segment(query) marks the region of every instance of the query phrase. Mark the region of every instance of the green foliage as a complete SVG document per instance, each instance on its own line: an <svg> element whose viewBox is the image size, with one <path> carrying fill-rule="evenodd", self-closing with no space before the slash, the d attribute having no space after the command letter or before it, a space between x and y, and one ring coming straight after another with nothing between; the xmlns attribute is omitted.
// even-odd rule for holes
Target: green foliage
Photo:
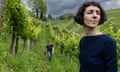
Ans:
<svg viewBox="0 0 120 72"><path fill-rule="evenodd" d="M56 26L54 27L51 26L51 24L49 24L47 25L50 31L51 35L53 39L53 41L54 39L58 47L59 45L60 48L60 52L65 54L66 55L78 56L79 48L78 49L78 44L80 39L80 35L74 32L70 32L67 30L66 29L60 30L60 28Z"/></svg>
<svg viewBox="0 0 120 72"><path fill-rule="evenodd" d="M12 1L8 0L6 2L6 4L4 18L5 21L4 26L3 28L6 29L6 30L11 32L12 34L12 32L17 35L20 36L25 35L25 32L27 29L26 30L27 26L32 22L30 22L28 13L26 9L25 10L25 6L21 3L21 0L10 0ZM10 30L7 30L8 29Z"/></svg>
<svg viewBox="0 0 120 72"><path fill-rule="evenodd" d="M47 11L47 6L45 0L28 0L28 4L29 6L32 10L32 15L38 18L41 18L41 15L43 19L43 15L44 17Z"/></svg>
<svg viewBox="0 0 120 72"><path fill-rule="evenodd" d="M30 17L28 12L25 7L21 1L22 0L7 0L5 9L4 20L5 20L3 26L2 31L6 33L13 33L17 35L18 36L19 36L24 39L31 38L29 39L35 40L37 39L41 30L40 24L43 22L36 20L38 19L32 18Z"/></svg>

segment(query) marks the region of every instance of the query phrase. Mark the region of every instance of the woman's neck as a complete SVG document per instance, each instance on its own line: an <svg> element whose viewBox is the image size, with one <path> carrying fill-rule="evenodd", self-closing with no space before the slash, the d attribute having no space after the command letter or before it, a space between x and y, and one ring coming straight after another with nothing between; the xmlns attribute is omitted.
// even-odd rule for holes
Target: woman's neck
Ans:
<svg viewBox="0 0 120 72"><path fill-rule="evenodd" d="M99 31L95 28L88 28L84 27L85 33L84 31L86 37L87 36L93 36L102 34L103 33Z"/></svg>

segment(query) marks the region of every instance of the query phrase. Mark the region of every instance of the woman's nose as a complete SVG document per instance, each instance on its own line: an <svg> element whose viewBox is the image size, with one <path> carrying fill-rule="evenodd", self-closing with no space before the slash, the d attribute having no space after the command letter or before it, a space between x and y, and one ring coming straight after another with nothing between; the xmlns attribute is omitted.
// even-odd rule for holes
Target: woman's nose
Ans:
<svg viewBox="0 0 120 72"><path fill-rule="evenodd" d="M97 18L97 14L95 13L93 13L93 18Z"/></svg>

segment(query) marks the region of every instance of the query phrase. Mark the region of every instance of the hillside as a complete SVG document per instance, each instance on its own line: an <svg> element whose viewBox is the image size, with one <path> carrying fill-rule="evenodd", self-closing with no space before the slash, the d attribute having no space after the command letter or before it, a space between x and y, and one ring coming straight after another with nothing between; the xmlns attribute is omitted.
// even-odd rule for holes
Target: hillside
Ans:
<svg viewBox="0 0 120 72"><path fill-rule="evenodd" d="M41 31L37 40L37 44L36 44L35 48L32 48L29 50L26 48L23 53L23 41L20 37L18 49L18 54L14 56L9 53L9 49L11 41L11 34L4 34L4 33L0 35L0 72L79 72L79 63L77 55L79 50L78 46L77 42L78 43L81 36L82 31L82 27L78 24L76 24L72 18L71 19L67 19L59 20L60 19L49 20L45 22L38 22L38 25L40 25ZM100 26L100 30L108 34L114 38L116 40L118 48L118 63L120 68L120 38L120 34L119 30L120 24L119 20L120 18L120 9L112 9L114 10L109 10L106 12L108 16L108 21L104 23L106 24L102 26ZM46 45L49 40L53 42L55 50L53 57L51 62L49 62L46 54L45 53ZM61 49L64 48L63 51L62 55L61 53ZM74 48L74 52L70 50ZM72 57L71 55L72 53ZM120 70L118 71L120 72Z"/></svg>
<svg viewBox="0 0 120 72"><path fill-rule="evenodd" d="M69 19L69 14L66 14L62 16L59 16L64 18L64 20L57 18L56 20L52 19L54 20L50 20L51 24L55 25L56 26L60 26L62 28L69 29L67 30L73 31L79 33L83 32L82 31L82 27L78 24L75 23L73 18L71 18L72 16L71 15L73 14L70 14L70 18ZM119 23L120 17L120 9L119 8L117 9L111 9L106 11L107 20L106 23L111 23L111 20L113 24L114 22L118 28L119 26L120 28L120 21ZM117 23L118 24L116 24L116 23ZM104 25L103 24L103 26L104 26Z"/></svg>

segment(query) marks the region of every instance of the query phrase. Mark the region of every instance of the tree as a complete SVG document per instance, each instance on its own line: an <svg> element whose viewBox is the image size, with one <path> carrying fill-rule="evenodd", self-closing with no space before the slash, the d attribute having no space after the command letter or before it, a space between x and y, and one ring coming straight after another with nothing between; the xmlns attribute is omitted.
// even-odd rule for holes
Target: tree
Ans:
<svg viewBox="0 0 120 72"><path fill-rule="evenodd" d="M25 7L21 1L22 0L6 0L6 4L4 17L5 23L3 23L8 25L6 26L10 26L8 28L10 29L8 30L12 32L10 32L12 35L11 44L10 49L10 53L14 54L13 55L17 54L18 46L18 44L19 36L23 37L30 36L28 35L30 30L28 29L31 29L27 26L31 26L28 24L31 24L29 20L29 15L26 9L25 8Z"/></svg>
<svg viewBox="0 0 120 72"><path fill-rule="evenodd" d="M48 19L53 19L53 18L51 14L48 14Z"/></svg>
<svg viewBox="0 0 120 72"><path fill-rule="evenodd" d="M0 31L1 29L1 28L3 21L4 9L4 7L6 0L0 0Z"/></svg>
<svg viewBox="0 0 120 72"><path fill-rule="evenodd" d="M33 13L31 14L37 18L39 18L43 20L46 14L47 8L47 6L45 0L28 0L28 4L32 11L31 13Z"/></svg>

